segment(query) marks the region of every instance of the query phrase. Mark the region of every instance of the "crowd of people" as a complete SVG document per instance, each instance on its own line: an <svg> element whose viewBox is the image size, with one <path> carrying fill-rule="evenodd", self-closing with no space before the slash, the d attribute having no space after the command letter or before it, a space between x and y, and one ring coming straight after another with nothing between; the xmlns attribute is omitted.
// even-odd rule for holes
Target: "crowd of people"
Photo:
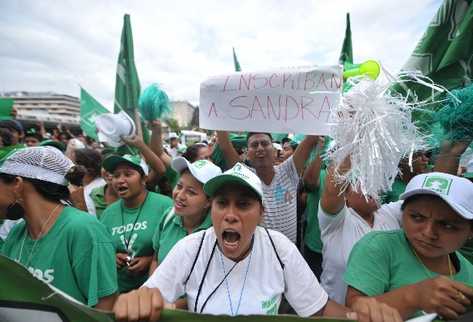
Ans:
<svg viewBox="0 0 473 322"><path fill-rule="evenodd" d="M459 167L459 160L472 141L447 142L436 150L415 152L412 158L399 161L400 172L390 191L384 192L379 200L364 196L354 187L345 188L336 178L334 166L323 157L331 138L315 136L275 138L269 133L232 133L217 131L214 139L184 147L177 136L169 136L164 140L160 120L149 122L150 140L147 144L137 134L123 139L124 147L112 149L77 133L56 129L50 134L41 125L25 130L20 122L14 119L0 122L0 253L22 264L36 277L52 285L88 306L113 311L118 320L157 320L162 308L183 309L198 313L238 315L289 313L305 317L322 315L353 318L362 321L400 321L433 311L443 318L455 319L465 313L473 298L473 161L465 168ZM337 172L349 171L351 165L348 158Z"/></svg>

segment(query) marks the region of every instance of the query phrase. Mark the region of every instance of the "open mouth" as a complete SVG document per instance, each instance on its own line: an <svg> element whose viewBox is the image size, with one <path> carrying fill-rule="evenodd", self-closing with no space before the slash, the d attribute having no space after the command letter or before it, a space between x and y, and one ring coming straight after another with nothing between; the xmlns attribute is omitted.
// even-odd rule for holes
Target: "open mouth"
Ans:
<svg viewBox="0 0 473 322"><path fill-rule="evenodd" d="M127 192L128 190L128 188L124 186L119 187L117 188L117 192L120 194L123 194Z"/></svg>
<svg viewBox="0 0 473 322"><path fill-rule="evenodd" d="M238 248L239 246L239 242L241 237L239 233L233 230L224 230L222 234L223 246L228 249L230 250L234 250Z"/></svg>

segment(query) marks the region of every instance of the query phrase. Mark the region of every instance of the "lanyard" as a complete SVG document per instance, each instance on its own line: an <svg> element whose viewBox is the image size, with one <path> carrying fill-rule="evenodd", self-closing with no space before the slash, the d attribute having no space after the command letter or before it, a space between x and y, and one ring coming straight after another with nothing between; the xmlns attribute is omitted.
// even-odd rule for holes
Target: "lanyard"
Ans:
<svg viewBox="0 0 473 322"><path fill-rule="evenodd" d="M198 291L194 305L194 312L199 312L197 311L199 299L208 270L212 259L214 255L217 245L217 241L216 239L210 256L208 261L202 278L199 286ZM201 308L199 313L202 313L209 300L226 280L235 267L239 262L235 262L232 266L229 271L225 273L223 278L208 296L204 302ZM251 261L251 257L253 244L254 240L254 235L251 244L251 250L250 257L246 272L245 277L244 283L241 291L240 298L237 309L237 313L239 309L242 294L249 268L249 265ZM231 302L230 298L230 302L231 310L234 311ZM228 285L227 290L228 292Z"/></svg>
<svg viewBox="0 0 473 322"><path fill-rule="evenodd" d="M148 191L143 202L140 206L138 212L138 214L135 219L133 223L133 226L128 236L128 239L126 236L126 231L125 229L124 236L124 242L127 253L129 250L130 237L131 237L135 229L135 226L141 214L142 209L147 200L148 196ZM123 199L122 199L120 204L121 212L122 226L125 226L124 219L124 212Z"/></svg>
<svg viewBox="0 0 473 322"><path fill-rule="evenodd" d="M230 292L230 289L228 284L228 280L226 277L228 276L225 272L225 268L223 260L223 256L220 252L220 257L221 261L222 269L225 276L225 282L226 286L227 296L230 308L231 313L232 317L238 315L243 293L244 291L248 273L251 261L252 255L252 250L250 253L248 262L243 282L239 297L238 303L235 309L236 310L234 310ZM231 267L230 271L234 268L237 263L236 263Z"/></svg>

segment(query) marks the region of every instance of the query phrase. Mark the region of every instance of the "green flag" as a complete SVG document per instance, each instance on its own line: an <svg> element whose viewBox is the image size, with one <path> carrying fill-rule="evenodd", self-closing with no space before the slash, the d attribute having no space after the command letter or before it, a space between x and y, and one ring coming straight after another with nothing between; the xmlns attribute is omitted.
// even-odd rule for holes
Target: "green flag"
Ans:
<svg viewBox="0 0 473 322"><path fill-rule="evenodd" d="M346 24L345 37L343 43L341 52L339 58L339 63L343 65L349 64L353 64L353 58L352 41L351 34L350 19L350 15L351 14L347 13L346 18Z"/></svg>
<svg viewBox="0 0 473 322"><path fill-rule="evenodd" d="M123 27L121 37L121 42L120 51L117 64L114 107L114 113L117 113L123 110L135 121L135 110L138 114L138 105L140 93L140 84L137 71L135 65L134 58L133 39L129 14L125 14ZM145 142L148 142L149 134L145 126L142 121L141 126Z"/></svg>
<svg viewBox="0 0 473 322"><path fill-rule="evenodd" d="M235 49L233 47L233 55L234 67L235 71L240 72L241 70L241 68L236 55Z"/></svg>
<svg viewBox="0 0 473 322"><path fill-rule="evenodd" d="M9 98L0 98L0 120L7 120L12 119L12 114L14 102L14 100Z"/></svg>
<svg viewBox="0 0 473 322"><path fill-rule="evenodd" d="M97 140L97 135L95 123L95 119L98 115L110 112L89 94L86 90L81 87L80 102L80 126L87 136Z"/></svg>
<svg viewBox="0 0 473 322"><path fill-rule="evenodd" d="M412 70L418 70L430 78L436 83L442 85L450 90L463 87L472 82L473 72L473 6L471 0L463 1L444 1L419 42L403 69L407 71ZM431 94L431 90L424 86L412 85L408 87L414 91L420 99L428 98Z"/></svg>

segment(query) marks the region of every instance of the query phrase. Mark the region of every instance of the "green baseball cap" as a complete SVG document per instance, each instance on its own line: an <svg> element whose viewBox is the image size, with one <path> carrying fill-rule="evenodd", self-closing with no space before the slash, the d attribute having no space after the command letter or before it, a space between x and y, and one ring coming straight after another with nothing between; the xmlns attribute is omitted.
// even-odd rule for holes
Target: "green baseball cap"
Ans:
<svg viewBox="0 0 473 322"><path fill-rule="evenodd" d="M259 196L262 201L263 197L262 184L258 176L245 165L241 163L236 163L232 168L219 175L216 176L205 183L204 187L204 191L208 196L213 197L217 190L223 186L230 183L234 183L248 187L252 190Z"/></svg>
<svg viewBox="0 0 473 322"><path fill-rule="evenodd" d="M51 146L56 148L63 152L67 151L66 150L66 147L64 143L62 142L49 139L47 140L45 140L40 143L39 146Z"/></svg>
<svg viewBox="0 0 473 322"><path fill-rule="evenodd" d="M102 167L108 172L113 173L116 168L121 164L126 164L135 169L144 175L148 175L149 169L146 163L141 159L139 155L126 154L122 156L118 155L112 155L107 157L102 163Z"/></svg>

